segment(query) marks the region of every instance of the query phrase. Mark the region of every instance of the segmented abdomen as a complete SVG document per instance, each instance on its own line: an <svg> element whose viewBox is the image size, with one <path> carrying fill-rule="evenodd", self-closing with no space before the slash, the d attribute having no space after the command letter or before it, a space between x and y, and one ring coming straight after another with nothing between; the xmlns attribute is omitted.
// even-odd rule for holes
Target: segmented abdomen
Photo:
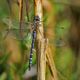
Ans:
<svg viewBox="0 0 80 80"><path fill-rule="evenodd" d="M36 31L34 30L32 34L32 41L30 53L29 64L29 71L31 69L32 63L32 58L33 54L34 44L36 36Z"/></svg>

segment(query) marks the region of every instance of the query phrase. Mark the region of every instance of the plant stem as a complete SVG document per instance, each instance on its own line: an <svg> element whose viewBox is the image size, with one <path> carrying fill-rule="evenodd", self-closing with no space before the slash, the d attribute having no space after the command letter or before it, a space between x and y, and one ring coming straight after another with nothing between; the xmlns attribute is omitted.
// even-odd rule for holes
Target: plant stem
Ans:
<svg viewBox="0 0 80 80"><path fill-rule="evenodd" d="M37 29L37 36L36 41L37 45L36 49L37 47L37 80L45 80L45 71L46 65L45 67L46 63L46 59L45 61L46 55L44 53L44 44L43 31L43 24L42 20L43 16L42 4L42 0L34 0L35 10L35 17L36 15L39 16L40 20L41 21L39 26L36 26L39 28L39 32ZM41 34L40 35L40 33L41 33Z"/></svg>
<svg viewBox="0 0 80 80"><path fill-rule="evenodd" d="M19 8L20 6L19 12L19 16L20 28L20 39L24 38L23 37L23 30L22 32L23 22L22 24L23 20L23 0L20 0L19 5L20 5Z"/></svg>

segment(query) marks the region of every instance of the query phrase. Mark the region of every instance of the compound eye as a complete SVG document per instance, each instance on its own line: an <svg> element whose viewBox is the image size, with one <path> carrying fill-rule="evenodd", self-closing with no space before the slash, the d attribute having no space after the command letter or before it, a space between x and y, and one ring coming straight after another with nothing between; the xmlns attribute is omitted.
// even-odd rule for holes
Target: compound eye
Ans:
<svg viewBox="0 0 80 80"><path fill-rule="evenodd" d="M39 16L35 16L34 19L34 20L39 21L40 21L40 20Z"/></svg>

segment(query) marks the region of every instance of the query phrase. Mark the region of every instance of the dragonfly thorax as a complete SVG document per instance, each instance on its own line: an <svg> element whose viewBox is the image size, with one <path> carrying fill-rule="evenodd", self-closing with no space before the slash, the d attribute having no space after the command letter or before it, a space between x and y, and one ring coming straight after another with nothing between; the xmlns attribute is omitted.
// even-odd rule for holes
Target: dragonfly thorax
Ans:
<svg viewBox="0 0 80 80"><path fill-rule="evenodd" d="M35 32L37 28L40 24L40 20L39 16L35 16L33 20L33 29Z"/></svg>

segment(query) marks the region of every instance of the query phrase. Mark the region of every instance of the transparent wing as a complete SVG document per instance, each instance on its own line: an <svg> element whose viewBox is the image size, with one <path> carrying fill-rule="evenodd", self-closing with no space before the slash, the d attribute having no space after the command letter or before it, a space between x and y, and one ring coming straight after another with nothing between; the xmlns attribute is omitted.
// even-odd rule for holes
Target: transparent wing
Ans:
<svg viewBox="0 0 80 80"><path fill-rule="evenodd" d="M7 25L9 27L5 28L5 29L2 34L4 35L4 38L6 38L8 34L10 34L14 35L15 39L21 39L20 35L21 37L21 33L22 33L23 34L22 39L23 39L28 35L26 34L31 33L31 27L32 23L28 22L22 22L22 28L20 29L19 25L20 27L20 22L18 21L7 19L3 19L3 23ZM20 30L21 32L20 34Z"/></svg>

